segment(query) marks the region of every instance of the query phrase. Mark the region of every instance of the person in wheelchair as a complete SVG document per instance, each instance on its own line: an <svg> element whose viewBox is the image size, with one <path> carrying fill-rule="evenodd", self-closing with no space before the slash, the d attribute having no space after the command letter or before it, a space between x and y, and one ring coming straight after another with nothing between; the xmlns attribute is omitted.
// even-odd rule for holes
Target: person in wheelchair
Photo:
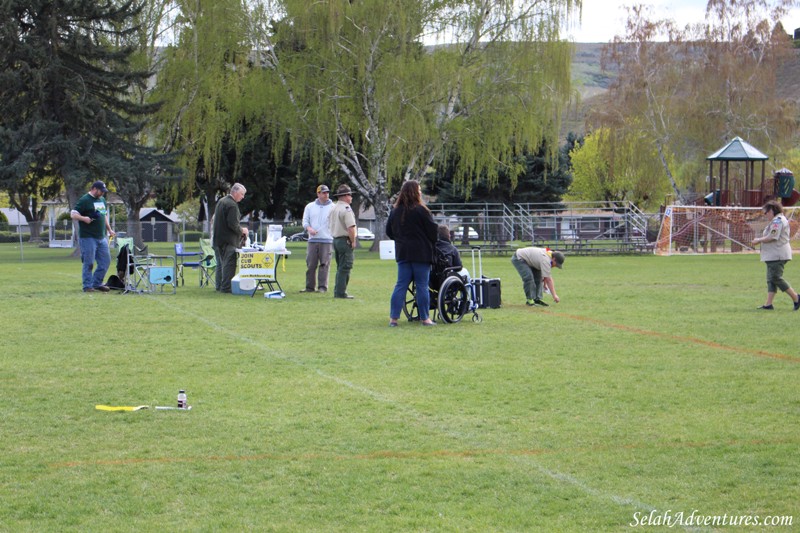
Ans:
<svg viewBox="0 0 800 533"><path fill-rule="evenodd" d="M450 229L445 225L438 225L438 239L435 245L434 264L432 269L430 286L437 290L447 276L453 273L457 274L466 280L469 280L469 273L463 267L459 251L452 243L450 239Z"/></svg>
<svg viewBox="0 0 800 533"><path fill-rule="evenodd" d="M463 267L459 251L450 241L450 231L447 226L440 225L437 229L438 240L435 244L428 286L430 314L434 317L438 316L445 324L458 323L467 312L473 313L473 322L480 322L482 317L477 313L478 305L474 284L469 275L469 271ZM410 320L419 320L422 315L418 305L419 301L417 288L413 283L408 286L408 295L403 311Z"/></svg>

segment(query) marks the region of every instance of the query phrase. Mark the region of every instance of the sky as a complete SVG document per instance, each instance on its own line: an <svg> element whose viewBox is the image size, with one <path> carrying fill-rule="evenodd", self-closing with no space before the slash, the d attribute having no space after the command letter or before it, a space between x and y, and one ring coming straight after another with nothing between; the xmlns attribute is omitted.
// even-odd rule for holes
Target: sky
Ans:
<svg viewBox="0 0 800 533"><path fill-rule="evenodd" d="M638 4L651 5L653 18L667 18L675 20L681 28L687 23L702 22L704 17L707 0L674 0L670 1L658 0L654 1L640 0L583 0L582 24L566 29L566 36L572 35L574 42L609 42L614 36L623 34L627 12L623 7ZM800 8L792 10L782 21L785 30L789 33L800 27Z"/></svg>

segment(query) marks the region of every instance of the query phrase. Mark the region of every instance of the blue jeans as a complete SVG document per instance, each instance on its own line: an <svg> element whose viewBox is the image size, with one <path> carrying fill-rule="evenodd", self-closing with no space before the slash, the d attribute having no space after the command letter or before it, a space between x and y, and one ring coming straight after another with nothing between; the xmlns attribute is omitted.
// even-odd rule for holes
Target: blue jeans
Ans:
<svg viewBox="0 0 800 533"><path fill-rule="evenodd" d="M431 265L427 263L402 261L397 262L398 270L397 282L391 297L390 306L390 319L399 319L404 304L408 288L412 280L415 282L415 296L420 319L424 321L429 318L430 303L429 286L429 280Z"/></svg>
<svg viewBox="0 0 800 533"><path fill-rule="evenodd" d="M93 238L79 238L80 243L82 266L82 283L84 289L97 287L104 284L104 279L110 265L110 255L108 241L104 238L99 239ZM93 272L95 261L98 267Z"/></svg>

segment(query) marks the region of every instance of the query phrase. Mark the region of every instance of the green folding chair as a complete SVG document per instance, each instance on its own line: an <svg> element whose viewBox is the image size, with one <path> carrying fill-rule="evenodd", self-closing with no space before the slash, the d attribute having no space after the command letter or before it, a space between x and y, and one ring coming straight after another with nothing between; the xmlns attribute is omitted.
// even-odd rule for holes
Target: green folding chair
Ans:
<svg viewBox="0 0 800 533"><path fill-rule="evenodd" d="M215 253L212 245L210 239L200 239L199 243L201 250L201 260L199 261L200 277L200 287L209 286L216 288L216 281L215 279L217 264Z"/></svg>
<svg viewBox="0 0 800 533"><path fill-rule="evenodd" d="M139 248L135 244L134 237L116 237L116 245L118 249L118 275L125 285L124 292L149 292L149 273L150 261L147 254L147 247ZM124 266L120 260L120 254L125 258ZM123 254L123 249L128 250Z"/></svg>

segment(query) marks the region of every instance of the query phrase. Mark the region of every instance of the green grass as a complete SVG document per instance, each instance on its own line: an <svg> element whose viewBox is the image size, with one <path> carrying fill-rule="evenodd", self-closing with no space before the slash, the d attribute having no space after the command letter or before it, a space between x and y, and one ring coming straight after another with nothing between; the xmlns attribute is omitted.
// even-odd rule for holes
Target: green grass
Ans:
<svg viewBox="0 0 800 533"><path fill-rule="evenodd" d="M483 321L425 328L402 321L400 328L388 329L388 302L395 278L395 263L380 261L376 253L358 252L349 291L357 298L348 302L317 294L298 294L304 279L304 247L298 244L279 278L289 297L283 300L226 296L198 287L192 272L176 295L81 294L80 263L65 251L25 247L23 261L17 244L0 246L2 432L0 436L0 531L626 531L634 516L655 510L713 515L794 515L800 498L799 434L800 318L785 295L778 295L775 312L757 312L765 296L764 268L756 255L693 257L570 257L555 275L561 302L546 309L525 307L521 283L508 257L484 257L484 275L502 278L503 308L482 310ZM94 405L173 405L179 388L187 389L192 411L101 412ZM786 277L800 288L800 268L790 262Z"/></svg>

